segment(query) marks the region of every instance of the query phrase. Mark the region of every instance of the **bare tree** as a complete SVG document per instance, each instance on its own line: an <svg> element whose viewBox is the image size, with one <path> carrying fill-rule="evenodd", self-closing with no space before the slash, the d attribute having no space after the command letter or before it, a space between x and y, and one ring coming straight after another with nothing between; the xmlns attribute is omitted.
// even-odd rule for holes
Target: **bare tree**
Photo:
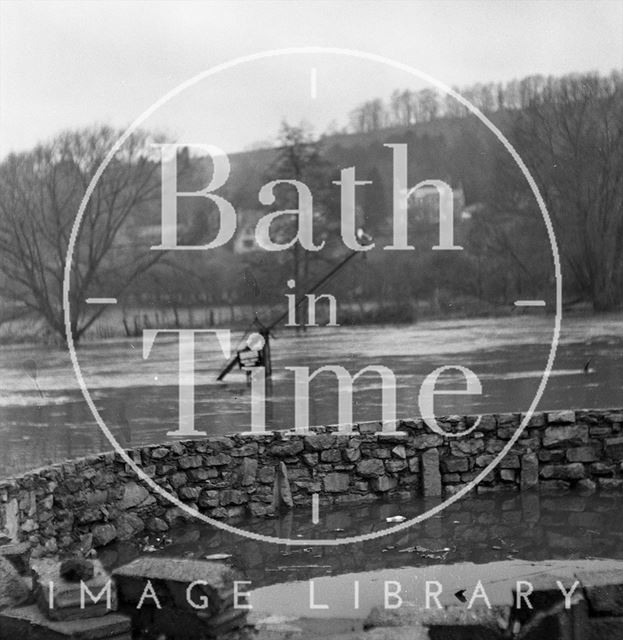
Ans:
<svg viewBox="0 0 623 640"><path fill-rule="evenodd" d="M317 242L327 241L327 246L332 243L331 236L339 222L339 216L334 213L338 211L339 191L330 181L339 175L333 165L324 157L322 143L314 135L310 126L304 122L295 127L283 121L278 136L278 146L273 164L269 168L266 179L293 179L301 181L307 185L313 194L314 216L315 228L314 237ZM323 256L303 250L298 242L284 254L290 254L292 259L291 276L297 283L297 294L309 284L313 262L321 260ZM283 218L280 224L274 224L276 233L283 241L292 239L296 234L298 222L294 216L289 219ZM277 193L275 208L297 208L298 204L295 194L290 187ZM297 307L297 323L302 324L302 307Z"/></svg>
<svg viewBox="0 0 623 640"><path fill-rule="evenodd" d="M606 78L595 75L568 76L546 86L540 77L529 79L523 85L522 100L526 101L524 110L518 113L515 134L520 153L526 160L541 189L554 222L563 257L582 293L592 301L595 310L611 310L621 303L623 284L623 80L617 72Z"/></svg>
<svg viewBox="0 0 623 640"><path fill-rule="evenodd" d="M62 290L65 261L71 230L82 199L91 180L121 132L103 126L63 133L48 144L38 146L33 151L10 155L0 165L0 270L0 296L42 317L52 331L60 336L65 334ZM74 254L70 293L71 309L71 329L74 340L78 341L106 307L85 304L87 296L118 297L137 276L162 257L163 252L137 251L140 239L130 222L131 214L138 214L158 195L159 183L157 179L159 165L150 158L152 137L142 131L130 137L112 160L96 185L84 213Z"/></svg>

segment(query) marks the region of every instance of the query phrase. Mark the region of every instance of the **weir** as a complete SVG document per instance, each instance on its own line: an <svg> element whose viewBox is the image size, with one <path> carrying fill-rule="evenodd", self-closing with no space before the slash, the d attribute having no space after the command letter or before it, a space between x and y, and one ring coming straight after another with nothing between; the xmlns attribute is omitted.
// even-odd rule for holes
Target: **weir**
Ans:
<svg viewBox="0 0 623 640"><path fill-rule="evenodd" d="M360 503L385 499L400 501L421 495L439 499L461 490L492 461L519 428L521 414L486 414L469 437L457 440L429 432L422 420L400 420L393 433L383 433L380 422L354 424L349 433L340 434L337 427L318 427L305 434L290 432L249 433L171 442L128 450L129 454L144 473L176 498L216 520L232 523L244 515L260 517L274 514L279 508L310 508L316 494L320 506ZM110 452L39 469L0 483L0 533L6 541L26 543L35 557L71 551L85 553L116 540L129 540L141 533L161 533L189 515L146 487L118 453ZM537 412L509 452L474 490L478 493L539 490L563 492L576 486L585 491L623 492L623 409ZM461 431L473 424L474 418L454 416L438 420L447 431Z"/></svg>

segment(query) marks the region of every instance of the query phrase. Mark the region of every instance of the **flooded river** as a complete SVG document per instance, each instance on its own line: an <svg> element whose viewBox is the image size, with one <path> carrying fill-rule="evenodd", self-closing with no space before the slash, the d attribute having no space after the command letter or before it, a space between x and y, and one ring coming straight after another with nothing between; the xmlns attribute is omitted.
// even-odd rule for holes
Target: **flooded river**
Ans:
<svg viewBox="0 0 623 640"><path fill-rule="evenodd" d="M553 317L527 314L501 318L420 322L411 326L318 328L301 335L282 329L271 343L274 373L266 404L267 427L276 429L294 426L293 373L285 367L304 366L314 370L326 364L343 365L352 375L367 365L383 365L395 372L398 417L419 416L417 397L422 380L435 369L449 364L469 367L481 379L482 395L438 395L435 414L522 411L529 409L547 361L553 333ZM66 350L20 345L0 348L0 470L3 475L112 448L97 426L83 398ZM140 338L84 343L77 353L86 384L104 420L123 447L167 440L166 432L178 428L178 345L176 336L159 335L145 360ZM623 317L609 317L564 319L557 357L539 409L618 407L623 405ZM199 338L196 350L195 408L196 428L214 435L246 430L250 427L250 393L239 371L219 384L215 378L224 361L214 338ZM312 424L337 423L337 385L333 374L321 374L311 384L309 417ZM381 418L381 393L379 377L367 373L356 383L354 397L354 421L372 420ZM439 381L449 389L461 388L465 380L447 375Z"/></svg>
<svg viewBox="0 0 623 640"><path fill-rule="evenodd" d="M470 594L479 579L486 583L492 602L502 604L509 598L512 580L529 579L549 569L559 576L580 567L593 569L623 566L623 520L619 517L618 494L586 495L573 492L566 495L528 492L523 494L473 495L448 507L441 513L402 532L377 539L338 547L296 547L263 543L233 535L196 522L174 528L156 542L147 539L139 545L128 543L113 545L100 552L99 557L109 568L126 563L141 554L201 559L217 557L238 570L252 592L251 601L256 609L287 616L316 616L354 618L365 617L372 607L382 602L384 580L400 581L405 599L418 596L424 580L439 580L444 588L444 604L458 604L453 594L465 588ZM435 500L418 498L408 502L384 502L325 508L318 524L311 526L307 509L294 510L274 519L246 519L240 523L245 529L271 536L325 538L360 534L384 528L386 518L398 515L413 516L433 506ZM318 602L330 602L330 608L309 611L309 580L315 581ZM356 580L360 586L360 608L353 609L353 585Z"/></svg>

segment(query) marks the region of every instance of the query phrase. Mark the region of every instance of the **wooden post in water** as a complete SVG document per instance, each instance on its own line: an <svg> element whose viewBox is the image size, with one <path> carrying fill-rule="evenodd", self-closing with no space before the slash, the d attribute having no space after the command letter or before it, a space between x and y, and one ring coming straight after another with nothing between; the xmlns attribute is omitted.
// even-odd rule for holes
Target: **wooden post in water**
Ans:
<svg viewBox="0 0 623 640"><path fill-rule="evenodd" d="M265 343L260 352L260 360L266 369L266 378L270 379L272 372L272 367L270 349L270 332L289 315L289 310L283 313L266 327L256 316L252 326L258 328L257 332L264 338ZM308 295L312 293L329 280L354 257L361 254L357 251L351 251L344 259L335 266L323 277L295 301L294 308L296 309L306 300ZM240 354L242 352L237 352L228 362L220 372L217 378L220 382L236 365L241 363ZM364 240L368 243L372 241L371 236L360 230L359 238Z"/></svg>

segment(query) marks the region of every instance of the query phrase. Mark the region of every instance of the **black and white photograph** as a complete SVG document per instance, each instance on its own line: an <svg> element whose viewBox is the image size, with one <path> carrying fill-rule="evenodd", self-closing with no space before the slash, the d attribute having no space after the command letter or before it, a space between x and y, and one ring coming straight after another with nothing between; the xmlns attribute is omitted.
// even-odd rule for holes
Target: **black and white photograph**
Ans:
<svg viewBox="0 0 623 640"><path fill-rule="evenodd" d="M0 0L0 640L623 640L623 0Z"/></svg>

